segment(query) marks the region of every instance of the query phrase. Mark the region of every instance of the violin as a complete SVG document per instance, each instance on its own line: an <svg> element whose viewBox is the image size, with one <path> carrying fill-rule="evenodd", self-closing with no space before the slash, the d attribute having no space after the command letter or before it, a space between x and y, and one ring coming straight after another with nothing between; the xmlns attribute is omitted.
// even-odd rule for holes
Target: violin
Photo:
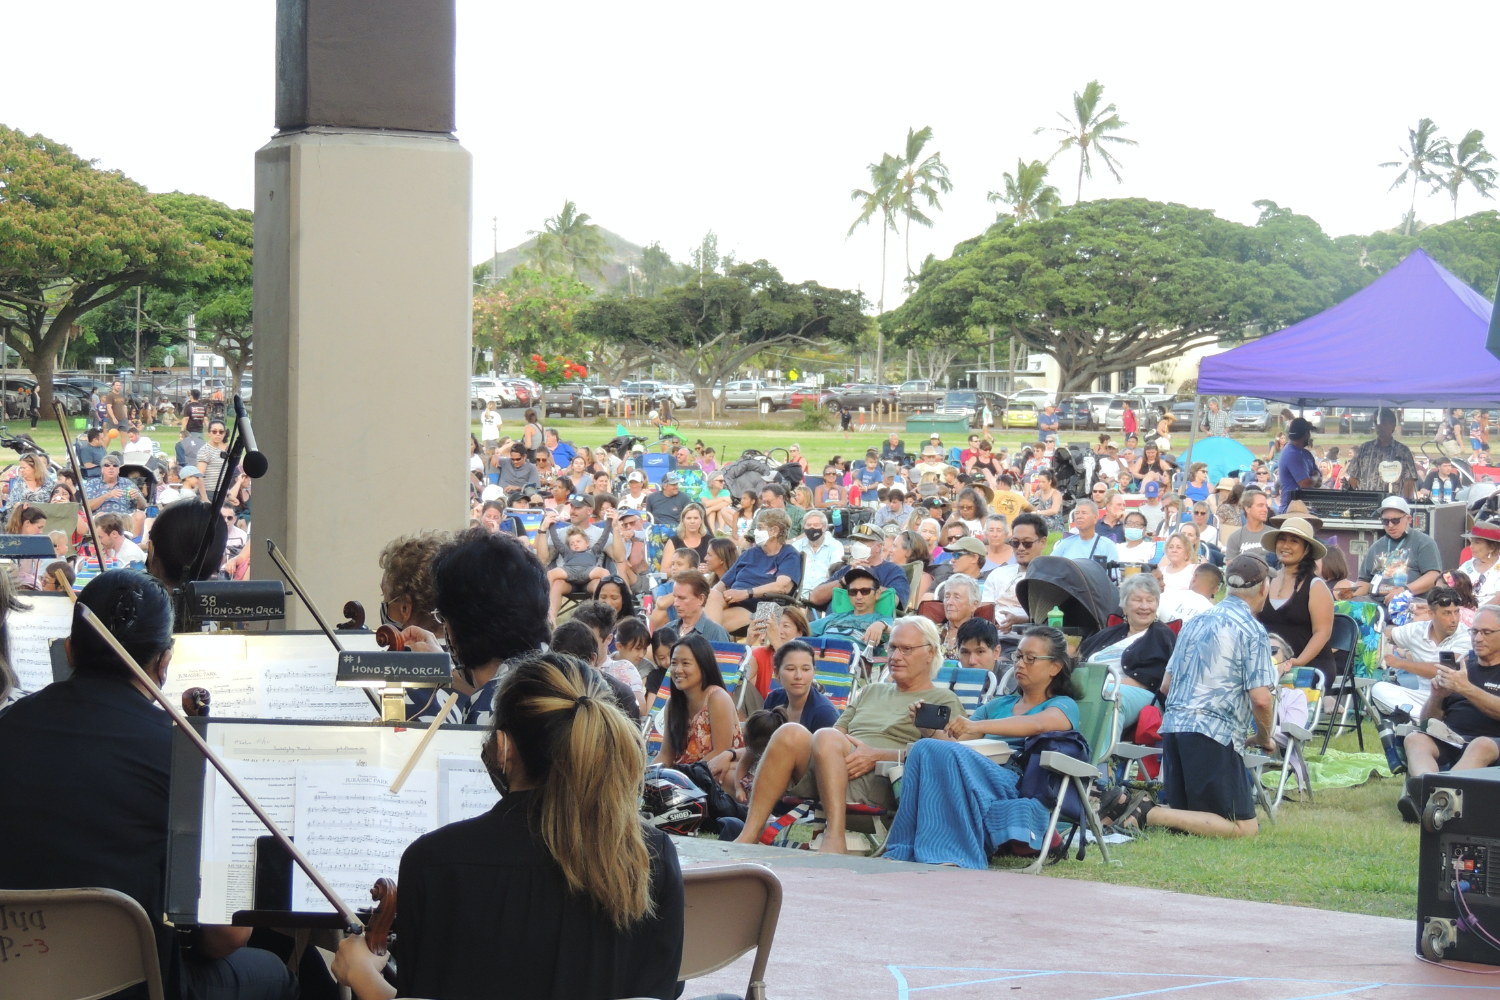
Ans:
<svg viewBox="0 0 1500 1000"><path fill-rule="evenodd" d="M335 627L340 630L365 630L366 613L361 602L352 599L344 604L342 612L346 619Z"/></svg>
<svg viewBox="0 0 1500 1000"><path fill-rule="evenodd" d="M364 933L365 943L370 952L376 955L385 955L388 950L390 930L396 915L397 899L397 886L394 880L387 878L381 878L372 886L371 897L376 903L376 907L366 924Z"/></svg>
<svg viewBox="0 0 1500 1000"><path fill-rule="evenodd" d="M207 689L200 687L193 687L185 690L181 695L182 708L185 715L191 717L207 718L210 713L211 694Z"/></svg>
<svg viewBox="0 0 1500 1000"><path fill-rule="evenodd" d="M406 651L407 647L400 630L391 625L382 625L375 631L375 638L378 645L391 651Z"/></svg>

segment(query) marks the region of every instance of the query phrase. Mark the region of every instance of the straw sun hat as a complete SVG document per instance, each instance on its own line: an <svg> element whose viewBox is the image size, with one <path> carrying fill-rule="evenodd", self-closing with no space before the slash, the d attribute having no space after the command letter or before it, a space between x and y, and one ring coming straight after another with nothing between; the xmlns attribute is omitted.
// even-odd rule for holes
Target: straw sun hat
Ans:
<svg viewBox="0 0 1500 1000"><path fill-rule="evenodd" d="M1297 517L1285 517L1278 527L1265 533L1260 540L1267 551L1273 551L1280 537L1286 535L1297 538L1308 544L1313 558L1321 560L1328 552L1326 546L1315 538L1313 527L1304 519Z"/></svg>

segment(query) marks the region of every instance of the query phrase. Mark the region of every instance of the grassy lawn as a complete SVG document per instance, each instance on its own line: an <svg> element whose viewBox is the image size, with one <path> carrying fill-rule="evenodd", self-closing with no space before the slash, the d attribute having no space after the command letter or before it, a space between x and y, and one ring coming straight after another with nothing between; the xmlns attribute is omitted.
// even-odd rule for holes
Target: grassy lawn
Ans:
<svg viewBox="0 0 1500 1000"><path fill-rule="evenodd" d="M1260 813L1260 835L1246 840L1213 840L1151 830L1131 843L1110 847L1117 864L1104 866L1093 848L1082 863L1070 857L1043 870L1053 876L1140 886L1202 895L1280 903L1408 919L1415 917L1419 828L1402 822L1393 804L1400 793L1400 779L1372 779L1359 787L1318 791L1314 803L1298 803L1293 796L1281 805L1275 824ZM1332 747L1353 752L1359 750L1353 734L1334 739ZM992 862L994 868L1021 868L1030 861L1003 857ZM1379 754L1379 742L1366 726L1366 747Z"/></svg>

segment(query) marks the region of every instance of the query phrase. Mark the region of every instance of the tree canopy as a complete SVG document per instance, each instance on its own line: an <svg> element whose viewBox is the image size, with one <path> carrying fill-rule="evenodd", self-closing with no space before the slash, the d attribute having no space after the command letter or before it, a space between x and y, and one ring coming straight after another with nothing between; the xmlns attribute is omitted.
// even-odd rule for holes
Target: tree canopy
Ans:
<svg viewBox="0 0 1500 1000"><path fill-rule="evenodd" d="M510 276L483 290L475 297L473 307L473 331L476 344L486 344L495 350L497 356L507 353L524 356L544 350L549 354L578 350L580 339L574 331L574 315L592 291L570 272L543 273L523 267L516 267Z"/></svg>
<svg viewBox="0 0 1500 1000"><path fill-rule="evenodd" d="M1422 248L1440 264L1486 297L1493 297L1500 268L1500 213L1489 210L1439 225L1426 227L1410 235L1394 230L1363 236L1341 236L1336 242L1347 255L1359 260L1377 275L1389 270L1417 248Z"/></svg>
<svg viewBox="0 0 1500 1000"><path fill-rule="evenodd" d="M1268 204L1260 223L1253 228L1219 219L1209 211L1138 199L1094 201L1062 210L1053 218L1020 224L1004 218L983 235L960 244L950 259L925 264L915 294L881 321L904 344L924 337L953 340L970 328L995 327L1036 351L1054 356L1061 368L1060 391L1079 392L1102 374L1174 358L1195 345L1278 329L1332 305L1375 277L1336 245L1312 220Z"/></svg>
<svg viewBox="0 0 1500 1000"><path fill-rule="evenodd" d="M592 301L581 307L574 318L574 329L587 336L625 346L687 374L698 388L700 410L712 405L709 389L716 380L734 375L756 354L771 348L851 343L870 321L862 312L866 302L858 292L828 288L812 281L788 283L776 268L763 260L750 263L732 263L722 271L707 272L699 281L667 290L654 298L612 297Z"/></svg>
<svg viewBox="0 0 1500 1000"><path fill-rule="evenodd" d="M62 144L0 125L0 321L11 327L11 344L40 383L43 406L51 406L51 374L67 334L83 315L115 300L138 285L186 285L217 266L216 251L205 245L141 186L117 171L101 171Z"/></svg>

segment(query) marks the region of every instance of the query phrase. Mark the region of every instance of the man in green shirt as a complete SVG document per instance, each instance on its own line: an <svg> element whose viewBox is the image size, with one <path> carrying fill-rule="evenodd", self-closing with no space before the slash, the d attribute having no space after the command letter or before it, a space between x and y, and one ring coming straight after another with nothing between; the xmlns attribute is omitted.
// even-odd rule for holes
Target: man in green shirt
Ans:
<svg viewBox="0 0 1500 1000"><path fill-rule="evenodd" d="M931 678L941 664L937 628L927 618L912 616L896 620L890 640L888 665L893 682L868 684L832 727L813 733L795 722L779 726L763 754L750 799L745 827L738 840L745 843L757 843L775 805L785 794L820 800L828 820L821 850L827 853L845 853L846 804L850 801L889 807L896 805L889 780L874 773L879 761L902 762L908 747L920 737L908 711L915 701L948 706L954 718L965 715L961 702L949 689L934 687Z"/></svg>

